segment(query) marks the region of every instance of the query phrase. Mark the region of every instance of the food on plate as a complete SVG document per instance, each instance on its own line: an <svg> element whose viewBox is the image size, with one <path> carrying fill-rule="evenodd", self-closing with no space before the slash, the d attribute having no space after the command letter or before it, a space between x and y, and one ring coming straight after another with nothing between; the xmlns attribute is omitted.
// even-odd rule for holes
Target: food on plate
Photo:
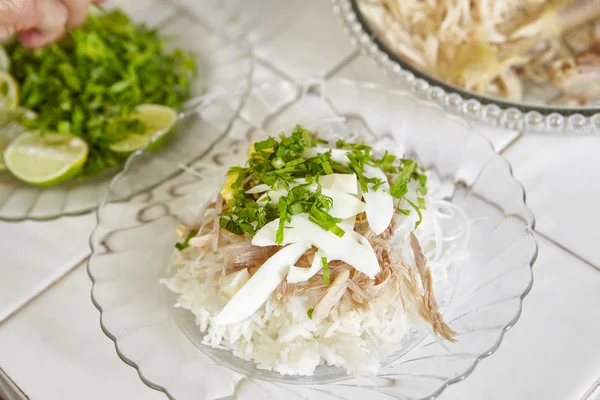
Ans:
<svg viewBox="0 0 600 400"><path fill-rule="evenodd" d="M455 332L443 319L436 295L444 292L448 267L465 259L469 226L464 214L458 207L441 199L440 184L413 160L378 151L365 143L329 142L297 125L291 134L252 143L245 166L231 166L222 190L203 212L197 224L179 227L181 242L177 243L170 276L162 282L178 296L176 306L191 311L207 345L231 351L240 358L254 361L258 368L276 371L284 375L312 375L318 365L344 367L350 375L377 374L383 357L400 348L402 340L414 329L423 328L440 340L455 341ZM451 232L445 228L443 220L457 220Z"/></svg>
<svg viewBox="0 0 600 400"><path fill-rule="evenodd" d="M79 139L87 148L82 167L74 176L89 177L120 164L127 155L145 146L151 141L161 142L177 120L177 111L189 96L191 82L196 73L194 58L180 49L169 49L166 41L157 30L133 22L120 10L91 12L86 23L82 27L69 31L65 38L54 44L33 50L23 47L16 39L7 44L0 53L0 111L5 121L10 110L11 121L19 121L29 138L35 136L33 148L20 153L21 166L28 153L34 158L27 163L32 167L38 154L33 150L43 148L45 143L54 143L69 135ZM57 183L53 175L57 171L28 171L43 180L28 180L29 183L42 184ZM55 153L57 163L64 161L52 145L42 151L48 162ZM21 171L14 171L6 161L9 171L21 179ZM21 139L20 148L31 141ZM46 162L39 164L42 169L50 165Z"/></svg>
<svg viewBox="0 0 600 400"><path fill-rule="evenodd" d="M359 0L360 9L376 32L392 50L421 70L447 82L476 92L502 97L515 101L522 100L524 82L528 80L535 83L549 82L578 104L600 99L600 0L434 0L430 1L372 0Z"/></svg>

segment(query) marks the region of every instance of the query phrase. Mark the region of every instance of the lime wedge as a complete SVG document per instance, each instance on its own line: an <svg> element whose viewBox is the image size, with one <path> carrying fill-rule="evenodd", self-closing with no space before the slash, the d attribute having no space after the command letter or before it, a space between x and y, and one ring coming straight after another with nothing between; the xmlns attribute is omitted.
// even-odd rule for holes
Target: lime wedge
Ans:
<svg viewBox="0 0 600 400"><path fill-rule="evenodd" d="M158 148L165 142L172 131L178 120L178 114L176 110L166 106L151 104L144 104L136 107L132 117L141 120L145 127L145 132L142 134L131 133L124 139L111 145L109 149L122 156L127 156L136 151L147 146L147 150L153 150Z"/></svg>
<svg viewBox="0 0 600 400"><path fill-rule="evenodd" d="M10 60L5 50L1 45L0 48L0 71L9 71L10 67Z"/></svg>
<svg viewBox="0 0 600 400"><path fill-rule="evenodd" d="M56 184L69 179L76 175L82 168L87 159L88 147L86 143L79 138L66 134L48 134L42 135L37 132L27 132L13 140L4 151L4 162L7 168L14 176L23 181L31 184L44 186Z"/></svg>
<svg viewBox="0 0 600 400"><path fill-rule="evenodd" d="M17 83L11 75L4 71L0 71L0 109L12 109L17 108L19 101L19 91Z"/></svg>

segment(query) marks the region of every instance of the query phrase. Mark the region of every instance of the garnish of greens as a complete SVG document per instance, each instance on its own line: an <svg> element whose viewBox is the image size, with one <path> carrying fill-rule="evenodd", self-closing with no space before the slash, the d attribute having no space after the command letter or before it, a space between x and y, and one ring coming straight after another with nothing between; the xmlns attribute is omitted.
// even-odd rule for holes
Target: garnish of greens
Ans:
<svg viewBox="0 0 600 400"><path fill-rule="evenodd" d="M398 158L386 152L382 157L378 158L374 155L371 147L363 143L353 144L340 140L336 143L336 148L347 150L348 163L345 165L332 159L332 151L326 151L309 158L305 158L306 150L327 144L313 133L297 125L290 136L281 135L279 139L271 137L266 140L254 143L251 149L247 166L232 166L228 172L228 182L222 192L226 205L219 221L221 227L237 235L247 234L252 236L269 222L279 218L276 243L282 244L286 224L294 215L306 213L310 221L340 237L346 234L339 224L343 220L333 217L329 212L332 207L332 198L321 193L321 187L318 183L318 177L334 173L355 174L363 193L377 189L385 182L381 179L370 178L365 175L365 165L378 167L391 179L390 194L396 199L406 199L408 204L419 214L415 229L421 221L421 211L425 205L423 197L427 194L425 174L415 161ZM258 195L246 193L248 190L259 184L266 184L273 190L286 189L286 195L280 197L277 203L267 202L257 203ZM418 205L407 199L408 185L412 181L417 182ZM398 209L397 211L406 215L410 214L411 209ZM296 180L302 178L306 179L306 184L297 184ZM309 185L317 183L317 190L309 190ZM324 267L327 260L323 260Z"/></svg>
<svg viewBox="0 0 600 400"><path fill-rule="evenodd" d="M135 118L134 108L141 104L157 104L179 109L190 92L190 84L196 72L195 60L180 49L168 52L165 40L157 31L142 24L135 24L120 9L112 11L91 13L86 23L80 28L69 31L64 39L47 47L32 50L24 48L16 39L5 46L10 62L10 73L18 83L20 91L20 107L34 111L37 115L37 119L24 119L20 122L31 131L35 130L43 133L68 133L84 140L89 145L89 155L82 171L84 177L93 176L108 168L117 166L122 160L109 147L133 134L145 134L145 125Z"/></svg>

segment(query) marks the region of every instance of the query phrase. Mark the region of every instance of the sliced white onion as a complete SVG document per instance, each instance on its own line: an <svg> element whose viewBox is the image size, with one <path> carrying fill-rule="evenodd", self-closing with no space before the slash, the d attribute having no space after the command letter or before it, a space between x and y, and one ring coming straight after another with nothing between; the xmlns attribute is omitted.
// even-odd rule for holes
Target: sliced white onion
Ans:
<svg viewBox="0 0 600 400"><path fill-rule="evenodd" d="M358 193L358 181L356 176L354 173L350 174L335 174L330 174L319 177L319 182L322 186L324 188L355 195Z"/></svg>
<svg viewBox="0 0 600 400"><path fill-rule="evenodd" d="M292 265L296 263L301 256L312 246L308 243L302 242L292 244L280 250L267 260L228 302L218 315L213 320L215 324L225 325L240 322L249 317L257 311L271 295L276 288L285 278Z"/></svg>
<svg viewBox="0 0 600 400"><path fill-rule="evenodd" d="M383 179L384 183L375 191L372 190L373 185L368 183L369 191L362 194L366 204L366 214L369 225L374 232L378 235L384 232L390 224L394 214L394 207L393 198L390 193L390 187L385 173L380 169L369 165L365 165L365 176L369 178Z"/></svg>
<svg viewBox="0 0 600 400"><path fill-rule="evenodd" d="M291 267L288 273L286 280L290 283L295 283L304 282L308 280L322 269L322 257L326 257L325 253L320 250L317 250L310 268L301 268L294 266Z"/></svg>
<svg viewBox="0 0 600 400"><path fill-rule="evenodd" d="M381 270L376 256L370 245L365 244L366 238L354 231L348 230L341 238L309 221L307 214L300 214L291 217L291 221L285 224L283 244L299 242L308 242L324 252L329 260L340 260L345 262L372 278ZM268 223L256 233L252 240L252 244L256 246L266 246L275 245L279 219L277 219Z"/></svg>
<svg viewBox="0 0 600 400"><path fill-rule="evenodd" d="M249 280L250 276L247 269L243 269L221 278L220 289L228 298L232 298L243 286Z"/></svg>
<svg viewBox="0 0 600 400"><path fill-rule="evenodd" d="M354 195L330 189L323 188L321 192L324 195L332 198L332 208L327 212L334 217L337 218L345 219L365 211L366 205ZM279 189L281 190L270 191L262 195L257 201L258 205L263 205L269 202L276 205L281 197L287 195L288 191L284 189ZM316 184L308 186L308 190L316 190Z"/></svg>
<svg viewBox="0 0 600 400"><path fill-rule="evenodd" d="M271 188L269 185L265 184L258 184L245 192L245 193L249 194L253 194L262 193L271 190Z"/></svg>

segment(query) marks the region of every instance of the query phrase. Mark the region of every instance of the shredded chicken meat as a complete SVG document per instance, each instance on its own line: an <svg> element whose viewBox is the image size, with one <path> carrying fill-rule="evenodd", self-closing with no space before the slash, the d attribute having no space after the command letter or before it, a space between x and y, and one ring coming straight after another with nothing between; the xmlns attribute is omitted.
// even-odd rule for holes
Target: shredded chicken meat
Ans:
<svg viewBox="0 0 600 400"><path fill-rule="evenodd" d="M428 267L417 237L411 233L410 242L415 262L413 267L406 264L398 252L390 243L395 227L394 222L379 236L372 231L363 215L359 215L356 221L355 230L366 238L374 249L380 264L381 271L372 279L343 261L331 261L328 266L331 282L330 286L324 283L322 270L307 281L295 284L291 284L284 280L273 293L273 301L281 304L296 295L316 294L321 298L313 310L313 319L325 319L344 297L356 308L366 308L369 303L386 293L390 294L391 301L400 301L405 312L412 305L418 314L431 325L434 333L453 343L455 333L444 321L438 309L438 304L433 293L431 272ZM233 255L233 261L223 268L223 274L227 275L246 268L251 275L268 259L281 249L281 246L271 246L259 247L251 245L250 235L235 235L224 229L219 229L219 251L226 251ZM212 207L206 216L205 221L194 228L199 230L197 236L190 241L191 246L183 250L179 256L193 258L200 251L212 251L210 244L214 221ZM301 268L310 268L317 249L313 246L298 261L295 265ZM183 232L190 232L192 227Z"/></svg>
<svg viewBox="0 0 600 400"><path fill-rule="evenodd" d="M581 58L581 54L592 53L600 37L600 0L359 0L360 9L376 32L387 45L404 59L425 72L466 89L518 101L522 99L526 80L539 84L548 82L563 91L565 95L582 103L600 99L600 86L596 61Z"/></svg>

